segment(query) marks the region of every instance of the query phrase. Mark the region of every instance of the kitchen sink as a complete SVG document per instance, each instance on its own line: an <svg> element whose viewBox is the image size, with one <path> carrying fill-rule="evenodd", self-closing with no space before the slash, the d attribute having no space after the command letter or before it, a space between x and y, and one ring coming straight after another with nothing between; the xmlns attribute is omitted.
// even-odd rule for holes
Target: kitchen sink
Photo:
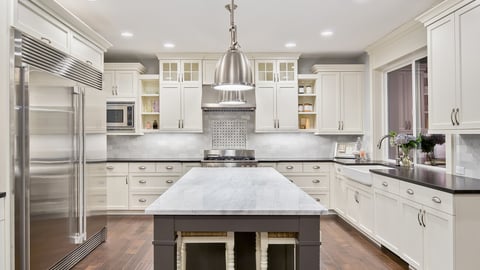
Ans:
<svg viewBox="0 0 480 270"><path fill-rule="evenodd" d="M395 170L396 168L380 165L362 165L360 166L343 166L343 175L349 178L354 181L358 182L364 185L370 186L373 184L373 180L371 176L370 170L375 169L390 169Z"/></svg>

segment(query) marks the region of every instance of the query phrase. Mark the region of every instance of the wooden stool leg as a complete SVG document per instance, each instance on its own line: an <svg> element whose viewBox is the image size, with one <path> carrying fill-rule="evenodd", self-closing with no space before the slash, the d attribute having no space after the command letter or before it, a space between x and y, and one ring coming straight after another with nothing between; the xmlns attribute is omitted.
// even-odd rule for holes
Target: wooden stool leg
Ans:
<svg viewBox="0 0 480 270"><path fill-rule="evenodd" d="M186 244L182 242L181 247L181 270L186 270Z"/></svg>
<svg viewBox="0 0 480 270"><path fill-rule="evenodd" d="M260 235L260 270L267 270L268 268L268 232L261 232Z"/></svg>
<svg viewBox="0 0 480 270"><path fill-rule="evenodd" d="M229 232L227 233L226 250L226 269L229 270L235 270L234 267L235 267L234 260L234 234L233 232Z"/></svg>
<svg viewBox="0 0 480 270"><path fill-rule="evenodd" d="M181 260L182 256L181 255L181 251L182 239L181 232L179 232L177 233L176 248L176 268L177 270L181 270Z"/></svg>

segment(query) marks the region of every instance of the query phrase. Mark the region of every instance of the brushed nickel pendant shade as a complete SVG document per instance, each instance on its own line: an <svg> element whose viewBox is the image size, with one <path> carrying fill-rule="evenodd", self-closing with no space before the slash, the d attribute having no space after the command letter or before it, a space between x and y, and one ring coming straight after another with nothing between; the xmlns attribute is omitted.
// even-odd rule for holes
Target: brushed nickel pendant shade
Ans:
<svg viewBox="0 0 480 270"><path fill-rule="evenodd" d="M240 47L237 40L237 29L234 23L234 11L237 7L232 0L230 4L225 6L230 13L230 24L231 42L230 47L226 53L222 56L217 64L215 71L214 84L214 89L228 91L241 91L254 89L252 70L248 59L239 49Z"/></svg>

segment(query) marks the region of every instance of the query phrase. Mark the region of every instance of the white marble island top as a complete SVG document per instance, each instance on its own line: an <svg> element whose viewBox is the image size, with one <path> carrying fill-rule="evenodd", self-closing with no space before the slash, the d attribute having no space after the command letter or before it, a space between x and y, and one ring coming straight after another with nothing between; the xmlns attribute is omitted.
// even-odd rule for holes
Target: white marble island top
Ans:
<svg viewBox="0 0 480 270"><path fill-rule="evenodd" d="M145 214L156 215L319 215L327 209L321 205L281 174L272 168L193 168L163 194L145 210Z"/></svg>

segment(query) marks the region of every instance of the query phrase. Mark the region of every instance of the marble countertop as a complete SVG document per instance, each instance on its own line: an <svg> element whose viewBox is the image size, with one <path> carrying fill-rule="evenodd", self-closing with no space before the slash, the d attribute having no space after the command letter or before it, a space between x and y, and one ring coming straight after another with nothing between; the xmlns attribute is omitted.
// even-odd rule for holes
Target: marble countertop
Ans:
<svg viewBox="0 0 480 270"><path fill-rule="evenodd" d="M0 192L0 198L4 198L6 196L6 192Z"/></svg>
<svg viewBox="0 0 480 270"><path fill-rule="evenodd" d="M145 210L145 214L156 215L319 215L327 209L282 175L273 168L193 168L163 194Z"/></svg>

